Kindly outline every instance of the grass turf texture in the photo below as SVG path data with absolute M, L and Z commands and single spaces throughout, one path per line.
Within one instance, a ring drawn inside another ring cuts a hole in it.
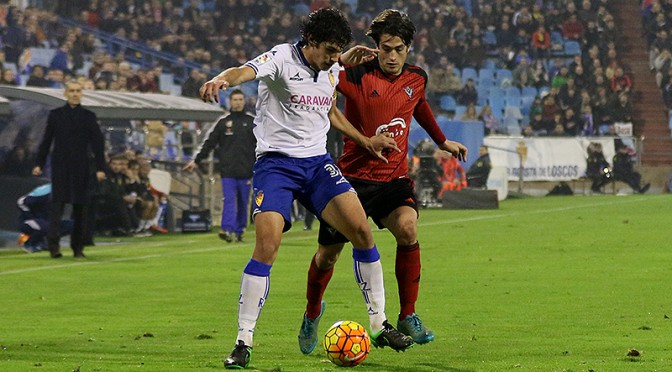
M 437 336 L 435 341 L 400 354 L 387 349 L 374 349 L 358 370 L 380 371 L 502 371 L 506 370 L 563 371 L 672 371 L 672 298 L 669 294 L 672 263 L 670 248 L 672 221 L 672 195 L 634 196 L 557 197 L 520 199 L 502 202 L 499 210 L 477 211 L 421 210 L 419 235 L 422 247 L 423 273 L 417 311 Z M 0 296 L 3 305 L 0 320 L 0 371 L 121 371 L 126 370 L 171 371 L 222 369 L 222 358 L 234 347 L 240 274 L 252 251 L 252 244 L 225 244 L 214 234 L 180 234 L 142 239 L 125 239 L 124 244 L 89 248 L 86 261 L 73 259 L 69 250 L 63 259 L 51 260 L 46 253 L 28 254 L 15 250 L 0 252 Z M 286 234 L 271 275 L 271 292 L 257 327 L 256 343 L 250 368 L 265 371 L 335 371 L 341 369 L 328 362 L 320 344 L 310 356 L 301 355 L 296 339 L 304 307 L 306 270 L 315 248 L 316 233 L 295 228 Z M 348 248 L 340 260 L 324 299 L 330 304 L 319 327 L 322 335 L 336 320 L 352 320 L 368 325 L 365 309 L 351 269 L 351 256 Z M 394 266 L 394 243 L 388 232 L 376 232 L 374 236 L 382 256 L 387 288 L 387 314 L 395 325 L 398 308 Z M 629 349 L 639 350 L 640 356 L 627 356 Z M 245 238 L 252 243 L 254 234 L 249 230 Z

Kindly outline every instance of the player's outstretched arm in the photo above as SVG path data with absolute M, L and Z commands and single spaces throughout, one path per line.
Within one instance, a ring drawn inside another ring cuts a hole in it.
M 466 161 L 468 151 L 467 147 L 460 143 L 459 142 L 446 140 L 446 141 L 440 144 L 439 147 L 440 149 L 450 153 L 454 157 L 461 161 Z
M 255 71 L 250 66 L 241 66 L 227 69 L 222 72 L 201 86 L 199 90 L 199 95 L 204 102 L 219 102 L 219 90 L 225 90 L 229 87 L 238 85 L 255 79 L 256 75 Z
M 364 46 L 360 45 L 356 45 L 341 55 L 340 60 L 341 64 L 348 66 L 352 66 L 357 65 L 368 62 L 374 59 L 377 55 L 379 49 L 374 49 Z
M 367 149 L 372 155 L 386 163 L 388 162 L 384 155 L 382 154 L 382 150 L 389 148 L 401 152 L 394 139 L 386 135 L 377 135 L 371 138 L 367 137 L 356 129 L 347 119 L 345 116 L 334 104 L 329 112 L 329 118 L 332 126 L 342 133 L 350 138 L 361 147 Z

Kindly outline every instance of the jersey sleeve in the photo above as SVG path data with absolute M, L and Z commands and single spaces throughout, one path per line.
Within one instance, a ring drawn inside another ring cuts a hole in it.
M 268 51 L 245 63 L 245 66 L 251 67 L 255 71 L 257 80 L 262 80 L 267 79 L 274 80 L 280 70 L 280 67 L 282 63 L 281 55 L 278 50 L 274 49 Z

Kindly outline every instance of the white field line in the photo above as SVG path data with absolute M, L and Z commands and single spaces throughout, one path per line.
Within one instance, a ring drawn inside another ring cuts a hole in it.
M 0 272 L 0 276 L 2 275 L 19 274 L 38 271 L 67 268 L 88 265 L 93 265 L 150 259 L 188 254 L 201 253 L 251 246 L 253 243 L 246 243 L 242 245 L 238 244 L 234 245 L 229 244 L 205 248 L 187 249 L 173 252 L 147 255 L 118 258 L 96 261 L 91 261 L 77 262 L 4 271 Z M 507 218 L 515 216 L 535 214 L 546 214 L 576 209 L 589 208 L 600 206 L 608 206 L 635 203 L 652 200 L 668 196 L 663 195 L 656 197 L 652 196 L 644 197 L 635 197 L 623 198 L 617 201 L 599 202 L 587 204 L 573 205 L 547 209 L 542 209 L 535 211 L 518 212 L 451 219 L 447 219 L 440 221 L 423 223 L 419 222 L 418 227 L 441 225 L 492 219 Z M 303 236 L 291 237 L 292 236 L 282 239 L 286 241 L 317 240 L 315 236 Z M 106 252 L 112 252 L 122 250 L 127 250 L 128 248 L 115 247 L 115 249 L 105 249 Z M 157 242 L 148 244 L 142 248 L 148 248 L 154 246 L 160 246 L 164 243 Z M 372 229 L 374 233 L 384 232 L 385 230 Z M 195 242 L 187 240 L 186 244 Z

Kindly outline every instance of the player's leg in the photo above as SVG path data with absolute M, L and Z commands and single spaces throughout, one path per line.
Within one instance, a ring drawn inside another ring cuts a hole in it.
M 235 228 L 236 216 L 236 180 L 232 178 L 221 177 L 222 193 L 222 210 L 221 223 L 219 237 L 227 242 L 231 242 L 233 239 L 232 232 Z
M 295 186 L 290 178 L 283 176 L 284 170 L 281 159 L 278 165 L 272 160 L 261 158 L 255 165 L 254 191 L 255 189 L 254 218 L 256 229 L 256 243 L 252 257 L 245 268 L 241 280 L 238 317 L 238 331 L 235 348 L 224 361 L 225 369 L 239 369 L 247 366 L 250 359 L 253 342 L 253 335 L 256 324 L 269 292 L 270 276 L 270 270 L 277 255 L 283 231 L 287 230 L 290 225 L 290 208 L 293 197 L 293 190 Z
M 249 362 L 253 345 L 253 335 L 256 324 L 269 292 L 270 284 L 270 270 L 277 255 L 285 222 L 283 216 L 276 212 L 262 212 L 255 216 L 256 236 L 256 244 L 252 257 L 245 268 L 241 279 L 238 316 L 238 330 L 236 346 L 232 352 L 224 361 L 225 367 L 228 369 L 245 368 Z
M 413 342 L 411 338 L 403 335 L 387 322 L 387 318 L 385 314 L 385 294 L 382 267 L 378 250 L 374 243 L 370 228 L 364 211 L 355 193 L 351 192 L 345 192 L 333 198 L 322 211 L 322 218 L 352 242 L 353 246 L 353 253 L 355 277 L 364 297 L 370 318 L 371 334 L 373 345 L 380 347 L 389 346 L 395 350 L 402 351 L 411 346 Z
M 304 354 L 308 354 L 312 352 L 317 344 L 318 340 L 318 328 L 321 317 L 323 315 L 326 305 L 322 300 L 324 293 L 333 273 L 335 262 L 337 261 L 344 246 L 344 243 L 335 243 L 327 246 L 320 244 L 317 251 L 311 261 L 308 273 L 306 297 L 307 299 L 306 311 L 304 315 L 298 338 L 300 349 Z M 322 227 L 319 233 L 322 234 Z M 321 227 L 326 224 L 322 223 Z
M 397 208 L 387 216 L 381 219 L 381 223 L 393 234 L 397 242 L 395 266 L 395 273 L 398 286 L 400 305 L 400 312 L 397 327 L 400 331 L 412 337 L 414 341 L 421 344 L 429 342 L 435 338 L 433 332 L 425 327 L 415 312 L 415 306 L 418 296 L 421 273 L 420 247 L 417 237 L 417 224 L 418 214 L 414 208 L 405 205 Z

